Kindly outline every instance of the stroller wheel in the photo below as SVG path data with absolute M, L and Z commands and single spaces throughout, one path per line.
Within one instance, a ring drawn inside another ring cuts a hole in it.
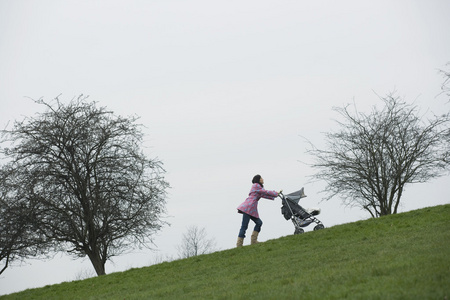
M 324 225 L 323 224 L 319 224 L 315 226 L 314 229 L 315 230 L 317 230 L 324 229 Z
M 305 231 L 301 228 L 296 228 L 294 232 L 294 235 L 299 234 L 305 233 L 303 232 Z

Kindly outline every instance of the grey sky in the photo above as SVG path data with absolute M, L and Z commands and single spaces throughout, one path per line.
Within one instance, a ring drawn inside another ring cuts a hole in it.
M 365 111 L 379 102 L 375 93 L 383 95 L 395 90 L 409 102 L 415 101 L 424 111 L 447 112 L 450 106 L 442 95 L 438 96 L 443 79 L 438 73 L 450 59 L 450 17 L 450 1 L 284 1 L 177 1 L 173 0 L 157 1 L 46 1 L 0 0 L 0 126 L 4 127 L 9 121 L 33 114 L 40 108 L 26 97 L 51 99 L 60 94 L 60 99 L 67 101 L 82 93 L 121 115 L 138 114 L 146 128 L 146 151 L 150 157 L 159 157 L 164 163 L 171 186 L 168 201 L 168 220 L 172 225 L 164 229 L 155 240 L 158 252 L 140 250 L 117 258 L 106 266 L 107 273 L 151 264 L 156 256 L 174 256 L 183 233 L 189 225 L 203 226 L 223 250 L 234 246 L 241 219 L 235 209 L 247 196 L 253 175 L 260 173 L 265 179 L 265 188 L 290 192 L 305 186 L 308 197 L 302 200 L 305 206 L 322 207 L 321 221 L 328 226 L 370 217 L 360 210 L 340 207 L 340 199 L 319 204 L 323 183 L 306 183 L 313 170 L 298 161 L 309 162 L 303 135 L 319 146 L 324 142 L 322 133 L 334 128 L 332 107 L 354 102 L 359 110 Z M 88 260 L 75 260 L 59 255 L 54 259 L 45 261 L 29 260 L 26 265 L 9 267 L 0 278 L 0 294 L 74 279 L 78 273 L 92 268 Z M 428 183 L 409 187 L 404 194 L 402 211 L 449 202 L 445 190 L 450 182 L 446 177 Z M 267 200 L 259 204 L 260 215 L 264 223 L 260 237 L 262 241 L 292 234 L 294 228 L 280 214 L 280 203 Z

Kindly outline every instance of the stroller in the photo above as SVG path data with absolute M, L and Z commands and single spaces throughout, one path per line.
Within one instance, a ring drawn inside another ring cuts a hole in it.
M 304 193 L 304 187 L 301 190 L 291 193 L 286 196 L 281 193 L 279 195 L 282 200 L 281 212 L 285 219 L 287 220 L 291 219 L 295 227 L 294 234 L 299 234 L 304 233 L 303 227 L 305 227 L 313 223 L 317 224 L 314 228 L 314 230 L 324 229 L 324 226 L 321 221 L 314 217 L 320 213 L 320 209 L 310 209 L 306 210 L 298 204 L 300 199 L 306 197 Z

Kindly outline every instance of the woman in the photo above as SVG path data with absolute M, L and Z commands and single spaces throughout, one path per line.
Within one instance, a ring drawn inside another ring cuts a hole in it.
M 274 200 L 278 195 L 281 191 L 278 193 L 275 191 L 268 191 L 263 188 L 264 180 L 260 175 L 254 175 L 252 182 L 253 184 L 250 191 L 249 196 L 242 204 L 237 207 L 238 212 L 243 214 L 242 224 L 239 233 L 237 243 L 237 247 L 243 246 L 243 243 L 250 219 L 255 223 L 254 231 L 251 236 L 251 244 L 255 244 L 258 243 L 257 238 L 262 226 L 262 221 L 259 217 L 257 208 L 258 202 L 260 198 L 264 198 Z

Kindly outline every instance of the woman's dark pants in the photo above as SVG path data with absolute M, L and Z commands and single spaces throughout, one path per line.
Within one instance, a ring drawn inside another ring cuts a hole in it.
M 259 218 L 254 217 L 249 215 L 245 213 L 243 213 L 242 225 L 241 226 L 238 237 L 245 238 L 245 234 L 248 227 L 248 226 L 250 219 L 255 223 L 254 231 L 260 232 L 262 224 L 263 224 L 262 220 Z

